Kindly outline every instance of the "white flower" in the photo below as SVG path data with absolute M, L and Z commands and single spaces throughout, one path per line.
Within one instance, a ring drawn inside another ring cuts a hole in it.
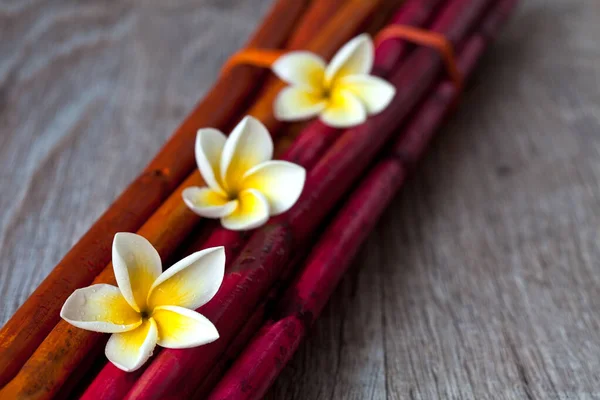
M 304 186 L 306 171 L 301 166 L 285 161 L 271 160 L 273 155 L 273 143 L 269 133 L 262 123 L 248 115 L 236 126 L 228 138 L 216 129 L 200 129 L 197 135 L 195 152 L 198 166 L 208 187 L 188 187 L 183 192 L 183 198 L 187 206 L 199 215 L 208 218 L 221 218 L 221 223 L 225 228 L 233 230 L 243 230 L 252 229 L 264 224 L 270 216 L 278 215 L 290 209 L 298 199 Z
M 340 128 L 355 126 L 364 122 L 368 116 L 381 112 L 388 106 L 395 94 L 395 87 L 383 79 L 370 75 L 374 59 L 374 47 L 369 35 L 363 34 L 350 41 L 339 50 L 328 65 L 317 55 L 304 51 L 291 52 L 277 59 L 271 69 L 282 80 L 291 85 L 280 92 L 274 103 L 274 112 L 277 119 L 290 121 L 307 119 L 319 115 L 324 124 Z
M 61 317 L 72 325 L 87 330 L 112 334 L 105 348 L 106 357 L 119 368 L 125 371 L 135 371 L 148 360 L 157 344 L 163 347 L 179 349 L 198 346 L 215 341 L 219 335 L 214 325 L 205 317 L 193 310 L 205 304 L 215 295 L 221 284 L 224 276 L 225 254 L 223 247 L 210 248 L 195 253 L 178 262 L 163 273 L 159 254 L 145 238 L 132 233 L 116 233 L 112 251 L 113 267 L 118 287 L 106 284 L 97 284 L 77 290 L 67 299 L 60 313 Z

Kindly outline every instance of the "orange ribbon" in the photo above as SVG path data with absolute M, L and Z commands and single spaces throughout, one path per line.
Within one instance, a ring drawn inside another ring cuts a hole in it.
M 375 39 L 376 46 L 388 39 L 400 39 L 407 40 L 413 43 L 429 47 L 438 51 L 445 63 L 448 74 L 458 89 L 461 90 L 463 86 L 463 77 L 457 66 L 455 54 L 453 45 L 446 37 L 441 34 L 407 25 L 389 25 L 381 30 Z M 266 68 L 270 68 L 278 58 L 287 53 L 287 51 L 262 49 L 243 49 L 228 59 L 222 69 L 222 73 L 225 74 L 238 65 L 249 65 Z
M 286 51 L 261 49 L 244 49 L 235 54 L 227 60 L 222 69 L 222 73 L 225 74 L 238 65 L 250 65 L 259 67 L 270 68 L 277 59 L 286 53 Z
M 404 39 L 416 44 L 426 46 L 437 50 L 440 54 L 446 65 L 447 72 L 459 91 L 462 89 L 464 79 L 457 66 L 453 44 L 445 37 L 441 34 L 407 25 L 389 25 L 381 30 L 375 39 L 376 46 L 388 39 Z

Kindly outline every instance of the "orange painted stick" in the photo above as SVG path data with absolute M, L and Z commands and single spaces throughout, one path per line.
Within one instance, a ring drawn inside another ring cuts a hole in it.
M 381 30 L 385 26 L 390 22 L 394 15 L 397 9 L 402 5 L 408 1 L 405 0 L 383 0 L 375 15 L 371 18 L 370 18 L 364 26 L 362 31 L 369 34 L 373 36 Z M 424 0 L 426 2 L 430 0 Z
M 204 126 L 227 128 L 230 122 L 238 118 L 247 97 L 253 93 L 265 71 L 252 68 L 238 68 L 229 75 L 220 79 L 186 119 L 154 159 L 68 253 L 0 331 L 0 387 L 7 383 L 16 373 L 59 320 L 58 309 L 75 288 L 88 285 L 110 260 L 110 247 L 114 234 L 119 231 L 136 231 L 150 216 L 195 166 L 193 146 L 197 129 Z M 248 43 L 248 47 L 276 48 L 283 45 L 312 0 L 278 0 Z
M 64 383 L 70 374 L 78 367 L 88 351 L 98 344 L 103 335 L 74 328 L 65 322 L 60 321 L 15 377 L 0 393 L 0 398 L 51 398 Z M 138 232 L 150 240 L 155 246 L 163 258 L 167 258 L 177 245 L 197 224 L 200 218 L 188 210 L 181 199 L 181 191 L 188 186 L 203 185 L 200 175 L 195 170 L 144 225 Z M 343 44 L 356 34 L 359 28 L 376 10 L 380 0 L 362 1 L 353 0 L 339 10 L 336 14 L 323 28 L 317 37 L 308 44 L 305 48 L 327 58 L 331 57 Z M 259 118 L 274 134 L 282 125 L 272 115 L 272 101 L 283 85 L 278 82 L 268 86 L 252 109 L 251 114 Z M 108 265 L 93 283 L 115 283 L 112 266 Z
M 297 30 L 293 34 L 286 47 L 289 49 L 301 49 L 315 37 L 315 33 L 319 32 L 339 10 L 342 7 L 348 3 L 355 0 L 329 0 L 325 1 L 321 0 L 316 0 L 310 7 Z

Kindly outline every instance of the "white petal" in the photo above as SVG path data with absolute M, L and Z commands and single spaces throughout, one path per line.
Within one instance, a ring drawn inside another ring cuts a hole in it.
M 349 75 L 364 74 L 370 73 L 374 60 L 374 46 L 369 34 L 361 34 L 348 42 L 336 53 L 327 67 L 325 74 L 325 79 L 328 85 L 338 78 Z
M 137 328 L 143 322 L 140 314 L 133 309 L 126 301 L 117 287 L 105 284 L 97 284 L 85 288 L 79 289 L 74 291 L 65 302 L 60 313 L 61 317 L 72 325 L 87 330 L 106 333 L 123 332 Z
M 217 292 L 223 280 L 225 263 L 225 252 L 223 247 L 213 247 L 191 254 L 175 264 L 164 272 L 155 282 L 150 291 L 148 302 L 150 309 L 166 305 L 183 307 L 193 309 L 197 308 L 208 302 Z
M 265 196 L 269 204 L 269 211 L 271 216 L 280 214 L 288 210 L 295 204 L 303 190 L 306 177 L 306 170 L 301 166 L 285 161 L 268 161 L 250 170 L 246 175 L 243 182 L 244 188 L 250 188 L 258 191 Z
M 221 162 L 221 166 L 222 182 L 227 190 L 236 191 L 238 185 L 246 171 L 255 166 L 263 162 L 271 159 L 273 155 L 273 142 L 271 137 L 265 126 L 258 120 L 250 116 L 246 116 L 242 120 L 233 130 L 224 147 Z
M 220 169 L 220 165 L 223 149 L 226 142 L 226 136 L 217 129 L 209 128 L 198 129 L 195 145 L 195 154 L 197 163 L 202 176 L 209 187 L 218 192 L 224 192 L 220 182 L 221 176 Z
M 273 72 L 282 80 L 292 85 L 305 87 L 309 89 L 320 90 L 323 88 L 324 82 L 325 64 L 324 60 L 313 53 L 305 51 L 294 51 L 278 58 L 272 66 Z
M 323 123 L 336 128 L 346 128 L 358 125 L 366 121 L 367 115 L 365 107 L 357 97 L 347 90 L 337 90 L 332 93 L 330 101 L 326 109 L 321 113 L 320 117 Z
M 228 199 L 228 197 L 224 196 L 220 193 L 206 187 L 202 188 L 198 187 L 188 187 L 182 192 L 182 196 L 185 203 L 194 213 L 206 218 L 219 218 L 228 215 L 236 209 L 237 205 L 237 201 Z
M 131 233 L 120 232 L 115 235 L 113 242 L 112 253 L 113 268 L 116 280 L 123 296 L 131 306 L 137 311 L 145 309 L 148 292 L 153 283 L 162 272 L 161 258 L 156 250 L 148 240 L 139 235 Z
M 151 317 L 140 326 L 134 330 L 123 333 L 114 333 L 110 338 L 105 349 L 105 355 L 113 364 L 123 371 L 130 372 L 137 370 L 151 357 L 158 340 L 158 331 L 156 323 Z
M 248 230 L 256 228 L 266 223 L 269 217 L 269 204 L 265 197 L 259 192 L 253 189 L 247 189 L 240 192 L 238 199 L 238 208 L 231 214 L 225 217 L 221 218 L 221 223 L 226 229 L 235 230 Z
M 328 100 L 321 95 L 313 92 L 309 92 L 301 88 L 293 87 L 288 87 L 281 90 L 274 101 L 274 114 L 277 119 L 283 121 L 295 121 L 308 119 L 317 116 L 325 107 Z
M 385 80 L 378 77 L 366 75 L 351 75 L 341 78 L 338 83 L 339 87 L 351 91 L 365 105 L 366 109 L 369 114 L 376 114 L 384 110 L 392 100 L 396 92 L 395 87 Z
M 174 349 L 184 349 L 198 346 L 213 342 L 219 338 L 219 334 L 215 326 L 204 316 L 192 310 L 185 308 L 173 306 L 162 306 L 156 308 L 151 317 L 156 320 L 158 331 L 158 344 L 163 347 Z

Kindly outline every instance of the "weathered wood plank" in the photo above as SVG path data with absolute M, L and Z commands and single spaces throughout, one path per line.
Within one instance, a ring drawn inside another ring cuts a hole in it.
M 269 398 L 321 399 L 372 398 L 409 399 L 579 399 L 600 398 L 600 317 L 598 296 L 600 279 L 598 234 L 600 114 L 600 49 L 592 38 L 600 37 L 599 8 L 594 1 L 528 1 L 521 9 L 484 61 L 459 113 L 448 123 L 423 162 L 385 216 L 304 345 L 273 388 Z M 375 389 L 369 382 L 385 382 Z
M 600 248 L 599 244 L 600 202 L 600 46 L 600 7 L 596 0 L 529 0 L 486 57 L 458 114 L 449 122 L 420 166 L 384 217 L 303 346 L 268 396 L 273 399 L 432 399 L 600 399 Z M 145 164 L 212 81 L 225 57 L 239 47 L 267 7 L 269 0 L 242 2 L 231 0 L 125 1 L 81 3 L 69 0 L 46 2 L 34 1 L 0 2 L 0 295 L 0 323 L 4 323 L 67 250 Z

